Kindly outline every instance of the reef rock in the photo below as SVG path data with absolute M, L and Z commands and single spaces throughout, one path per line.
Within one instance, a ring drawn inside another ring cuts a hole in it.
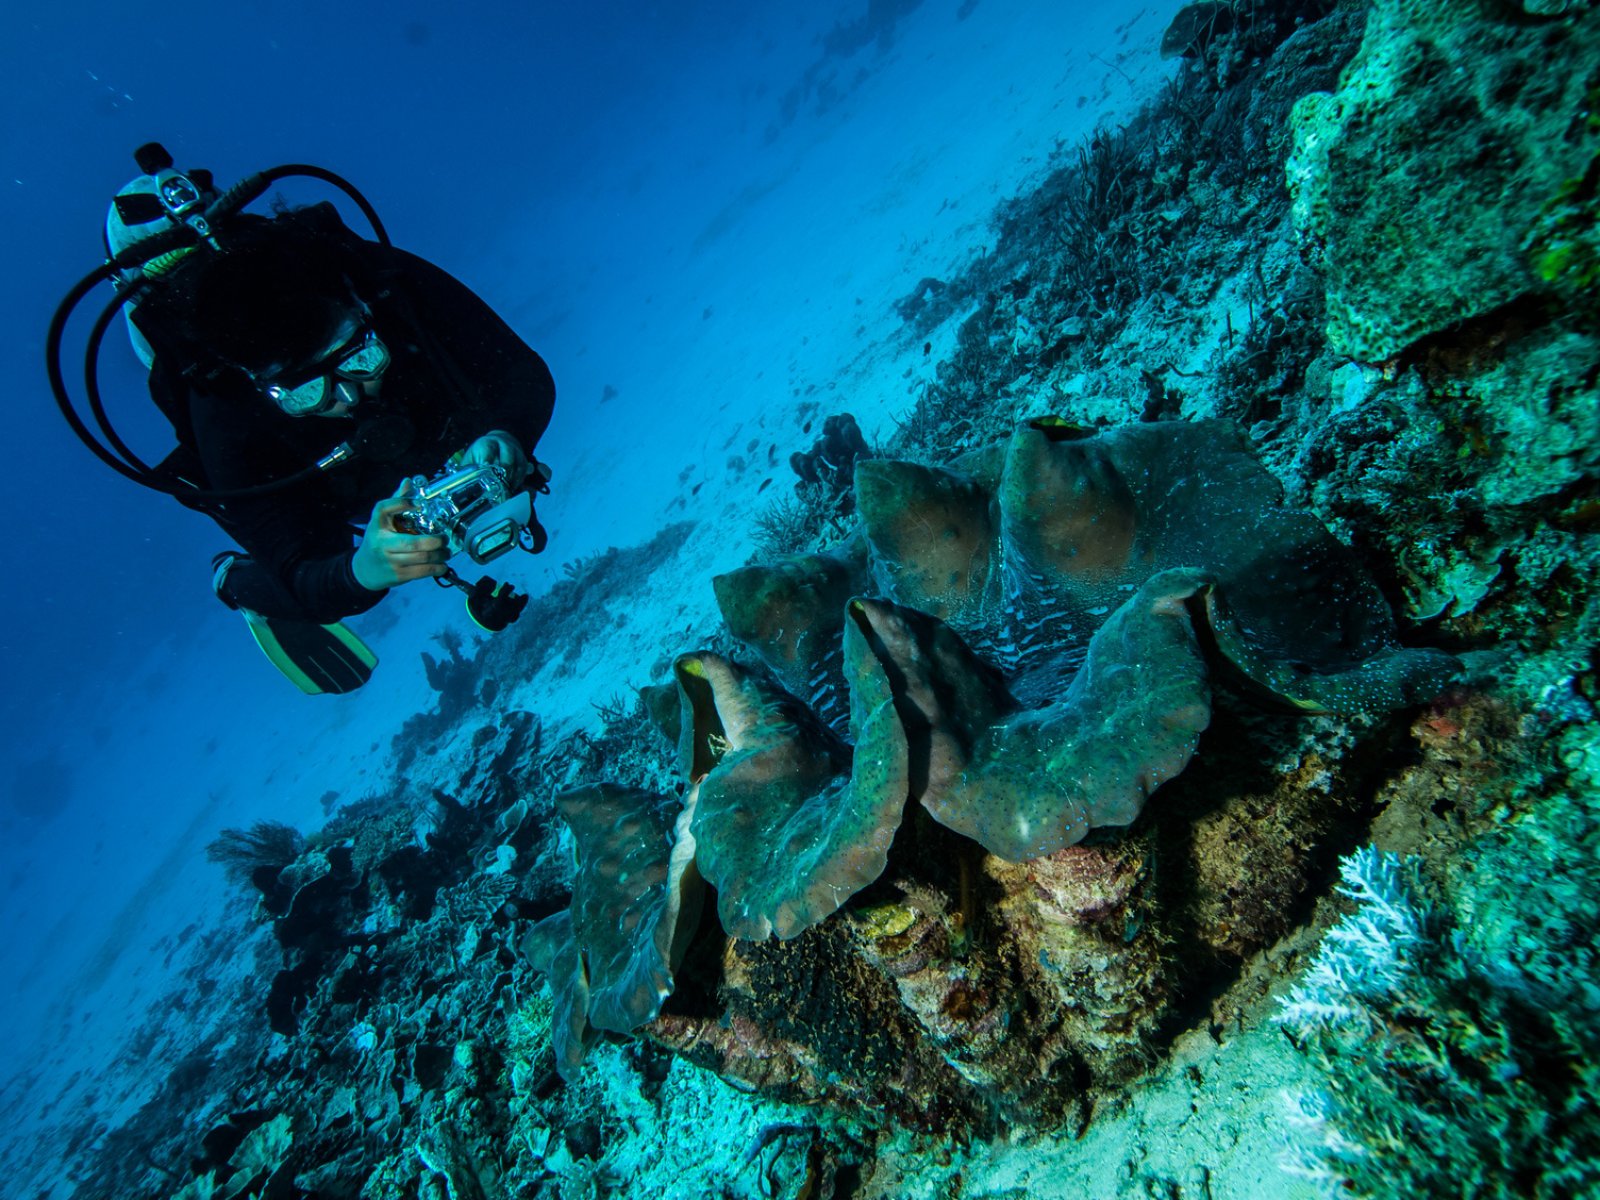
M 1553 285 L 1575 251 L 1548 228 L 1553 208 L 1574 205 L 1600 150 L 1600 131 L 1589 117 L 1600 89 L 1600 8 L 1575 4 L 1542 19 L 1515 7 L 1464 0 L 1377 0 L 1360 49 L 1334 92 L 1306 95 L 1293 110 L 1294 149 L 1286 168 L 1294 223 L 1304 256 L 1326 276 L 1329 345 L 1337 352 L 1364 361 L 1388 360 L 1422 337 Z M 1574 224 L 1593 229 L 1595 206 L 1591 178 L 1584 218 Z M 1530 238 L 1537 244 L 1538 262 L 1530 262 Z

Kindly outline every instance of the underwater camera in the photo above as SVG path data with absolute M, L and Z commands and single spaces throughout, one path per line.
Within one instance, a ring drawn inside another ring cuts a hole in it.
M 465 552 L 476 564 L 486 564 L 517 546 L 532 553 L 541 549 L 538 524 L 534 519 L 530 487 L 509 488 L 503 467 L 475 465 L 443 471 L 432 479 L 414 476 L 410 507 L 396 517 L 395 527 L 405 533 L 434 535 L 443 538 L 450 557 Z M 467 592 L 466 608 L 479 627 L 497 633 L 519 617 L 529 598 L 487 577 L 469 585 L 450 569 L 435 582 Z M 536 468 L 529 477 L 536 481 L 541 477 Z
M 504 470 L 496 466 L 476 465 L 447 471 L 430 480 L 420 476 L 413 477 L 412 507 L 401 514 L 395 523 L 402 532 L 436 535 L 446 540 L 451 557 L 464 551 L 479 565 L 489 562 L 520 544 L 532 517 L 531 496 L 525 488 L 509 491 Z

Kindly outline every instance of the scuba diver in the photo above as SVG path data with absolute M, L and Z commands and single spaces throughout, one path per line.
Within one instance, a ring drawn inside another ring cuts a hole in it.
M 515 547 L 538 552 L 545 536 L 532 512 L 532 494 L 547 491 L 548 470 L 532 455 L 552 416 L 555 388 L 547 366 L 477 294 L 435 265 L 391 245 L 374 211 L 348 183 L 321 169 L 296 164 L 255 175 L 219 197 L 206 171 L 177 172 L 165 150 L 153 142 L 135 154 L 143 173 L 117 194 L 106 224 L 108 261 L 69 293 L 51 326 L 47 358 L 58 406 L 91 450 L 124 475 L 211 516 L 238 546 L 214 557 L 211 582 L 220 601 L 242 613 L 268 658 L 307 694 L 349 692 L 368 679 L 377 659 L 342 620 L 372 608 L 393 588 L 425 577 L 468 592 L 468 611 L 485 629 L 503 629 L 528 600 L 487 577 L 469 585 L 447 564 L 460 551 L 482 564 Z M 96 365 L 100 341 L 119 310 L 149 375 L 150 394 L 177 434 L 177 447 L 154 467 L 141 461 L 113 430 L 99 393 Z M 93 285 L 109 277 L 119 292 L 90 333 L 84 383 L 103 441 L 83 421 L 65 388 L 59 356 L 67 317 Z M 277 179 L 308 174 L 344 189 L 373 226 L 376 241 L 354 235 L 329 202 L 263 216 L 240 211 Z

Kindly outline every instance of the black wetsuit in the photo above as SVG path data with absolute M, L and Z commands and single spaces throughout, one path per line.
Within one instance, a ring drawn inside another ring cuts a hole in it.
M 280 491 L 205 507 L 247 554 L 230 568 L 220 598 L 270 617 L 293 617 L 329 623 L 370 608 L 386 594 L 362 588 L 352 572 L 353 551 L 375 503 L 393 494 L 404 477 L 439 473 L 449 456 L 493 429 L 515 436 L 530 458 L 552 415 L 555 388 L 547 365 L 476 294 L 441 269 L 402 250 L 360 243 L 374 270 L 371 282 L 358 288 L 392 357 L 376 397 L 364 397 L 349 417 L 288 417 L 242 381 L 225 381 L 210 389 L 174 377 L 158 354 L 150 388 L 189 446 L 188 467 L 212 490 L 250 487 L 301 471 L 353 436 L 361 423 L 382 417 L 389 433 L 400 430 L 404 447 L 384 462 L 361 455 Z

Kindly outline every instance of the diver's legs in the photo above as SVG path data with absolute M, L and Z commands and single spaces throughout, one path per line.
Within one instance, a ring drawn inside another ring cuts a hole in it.
M 276 577 L 240 551 L 223 551 L 214 556 L 212 586 L 219 599 L 232 610 L 246 610 L 271 618 L 307 620 L 311 619 L 292 595 Z
M 306 694 L 346 693 L 365 684 L 377 662 L 376 655 L 351 631 L 340 622 L 323 624 L 309 618 L 277 579 L 241 552 L 227 550 L 214 556 L 212 586 L 220 601 L 243 615 L 254 640 L 274 666 Z

